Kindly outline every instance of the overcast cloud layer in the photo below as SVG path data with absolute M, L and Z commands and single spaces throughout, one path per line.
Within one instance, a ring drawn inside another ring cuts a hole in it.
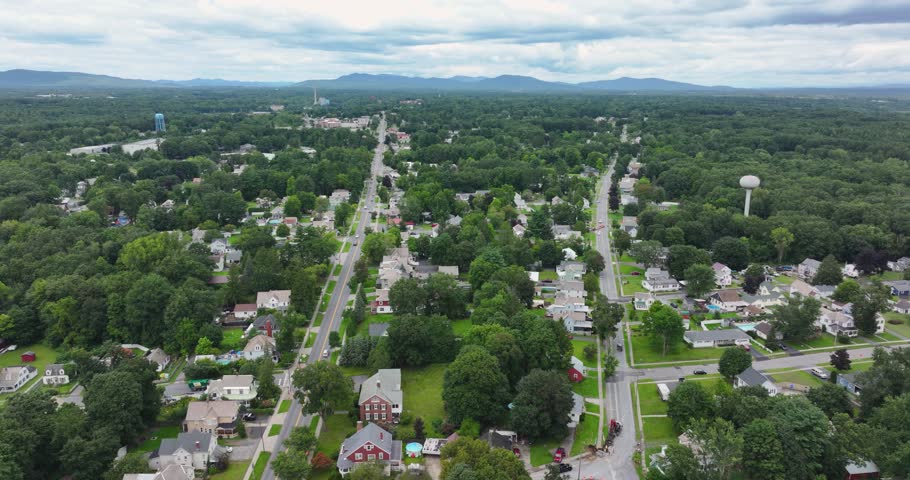
M 573 82 L 630 76 L 653 77 L 704 84 L 746 87 L 795 86 L 841 86 L 910 83 L 910 0 L 646 0 L 502 0 L 420 1 L 164 0 L 48 0 L 26 1 L 0 0 L 0 70 L 19 68 L 84 72 L 147 79 L 225 78 L 235 80 L 288 81 L 334 77 L 355 72 L 432 76 L 521 74 L 546 80 Z

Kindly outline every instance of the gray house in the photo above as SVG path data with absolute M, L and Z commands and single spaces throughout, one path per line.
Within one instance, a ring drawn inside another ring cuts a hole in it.
M 177 438 L 163 439 L 158 449 L 149 456 L 149 466 L 157 470 L 173 464 L 198 470 L 206 470 L 210 464 L 216 460 L 216 456 L 220 451 L 215 435 L 210 433 L 196 432 L 186 432 L 178 434 Z

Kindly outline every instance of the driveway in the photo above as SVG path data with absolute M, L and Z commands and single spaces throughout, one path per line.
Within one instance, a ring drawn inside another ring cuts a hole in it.
M 424 463 L 426 470 L 430 477 L 434 480 L 439 480 L 441 477 L 441 462 L 440 457 L 436 456 L 424 456 Z
M 261 439 L 262 438 L 256 437 L 253 438 L 249 437 L 245 439 L 235 439 L 225 440 L 225 447 L 229 446 L 233 449 L 230 455 L 232 461 L 248 460 L 252 459 L 254 453 Z

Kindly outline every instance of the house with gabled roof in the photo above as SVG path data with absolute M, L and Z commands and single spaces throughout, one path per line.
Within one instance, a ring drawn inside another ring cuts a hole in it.
M 187 407 L 187 411 L 183 425 L 183 432 L 198 432 L 215 434 L 220 437 L 233 437 L 237 435 L 236 428 L 239 412 L 239 403 L 231 400 L 210 400 L 190 402 Z
M 171 360 L 170 356 L 160 348 L 157 348 L 150 350 L 146 356 L 146 360 L 156 365 L 156 370 L 159 372 L 163 371 L 169 364 Z
M 403 393 L 401 387 L 401 369 L 381 369 L 362 384 L 358 403 L 360 408 L 360 418 L 364 421 L 372 421 L 386 423 L 397 423 L 402 411 L 403 399 Z
M 161 470 L 155 473 L 125 474 L 123 475 L 122 480 L 194 480 L 195 476 L 195 473 L 193 468 L 175 464 L 172 464 L 165 467 Z
M 570 366 L 567 373 L 571 382 L 579 382 L 585 379 L 587 372 L 586 368 L 581 360 L 574 356 L 570 357 Z
M 280 311 L 286 311 L 289 307 L 291 299 L 291 290 L 269 290 L 271 291 L 258 292 L 256 304 L 259 309 L 272 309 Z
M 32 366 L 19 365 L 7 367 L 0 369 L 0 393 L 6 393 L 15 392 L 36 376 L 38 372 L 36 368 Z
M 149 457 L 149 467 L 156 469 L 161 469 L 171 465 L 177 465 L 196 470 L 206 470 L 210 464 L 216 461 L 216 452 L 220 451 L 215 435 L 210 433 L 194 432 L 180 432 L 176 438 L 163 438 L 160 445 Z
M 726 312 L 732 312 L 750 305 L 742 299 L 738 291 L 734 289 L 724 289 L 713 293 L 709 298 L 710 304 L 716 306 Z
M 719 262 L 715 262 L 712 266 L 715 276 L 715 282 L 717 286 L 722 288 L 728 286 L 732 284 L 732 270 L 727 266 Z
M 248 340 L 242 351 L 243 358 L 250 360 L 255 360 L 264 356 L 273 354 L 276 350 L 276 343 L 274 337 L 261 334 L 253 337 Z
M 736 376 L 734 382 L 734 388 L 740 388 L 750 386 L 760 386 L 766 389 L 771 397 L 778 394 L 777 386 L 766 376 L 752 367 L 748 367 L 748 368 Z
M 798 265 L 797 270 L 798 276 L 806 280 L 812 280 L 816 275 L 820 266 L 821 262 L 817 260 L 811 258 L 807 258 Z
M 256 398 L 258 393 L 255 379 L 253 375 L 224 375 L 221 379 L 211 380 L 207 386 L 206 393 L 211 400 L 231 400 L 240 402 L 241 405 L 246 404 Z
M 385 466 L 387 472 L 400 470 L 402 463 L 402 441 L 394 440 L 391 433 L 373 423 L 369 423 L 361 427 L 362 422 L 358 422 L 358 431 L 344 440 L 341 446 L 336 464 L 340 474 L 344 477 L 359 465 L 368 462 L 377 462 Z
M 73 368 L 73 364 L 66 366 L 62 364 L 47 364 L 44 369 L 44 375 L 41 382 L 45 385 L 57 385 L 68 384 L 70 381 L 70 377 L 67 370 Z

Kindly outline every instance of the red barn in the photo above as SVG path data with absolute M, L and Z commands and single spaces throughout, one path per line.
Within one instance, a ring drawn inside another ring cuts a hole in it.
M 571 359 L 571 365 L 568 370 L 569 380 L 575 382 L 579 382 L 583 380 L 586 376 L 586 369 L 582 361 L 577 358 L 573 356 Z
M 31 351 L 28 351 L 24 353 L 20 357 L 22 362 L 33 362 L 36 360 L 36 356 L 35 352 Z

